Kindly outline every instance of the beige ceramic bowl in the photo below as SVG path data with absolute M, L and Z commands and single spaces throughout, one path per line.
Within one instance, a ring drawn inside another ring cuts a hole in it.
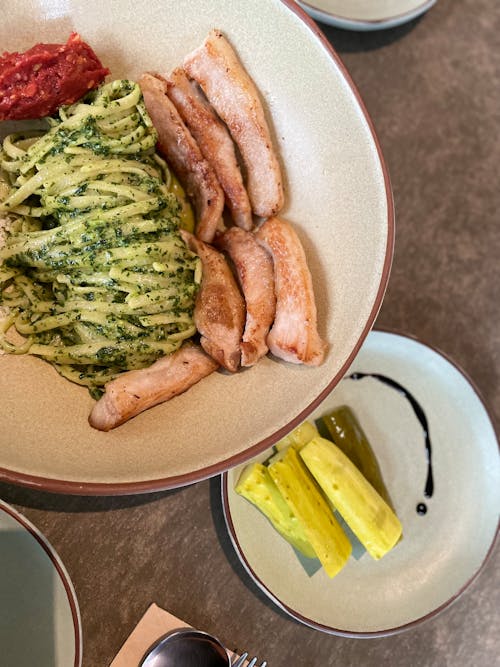
M 90 10 L 87 0 L 20 0 L 12 4 L 0 23 L 0 41 L 4 50 L 23 50 L 38 42 L 62 42 L 75 29 L 88 41 L 115 77 L 135 77 L 148 68 L 167 73 L 216 26 L 230 39 L 262 94 L 286 176 L 286 204 L 283 215 L 295 225 L 308 255 L 318 302 L 320 331 L 330 345 L 325 363 L 317 369 L 301 367 L 266 358 L 254 368 L 232 375 L 215 373 L 179 397 L 140 416 L 107 434 L 90 429 L 87 420 L 93 401 L 85 390 L 60 378 L 48 364 L 31 357 L 0 356 L 0 476 L 11 481 L 69 493 L 107 494 L 139 492 L 185 484 L 210 476 L 259 453 L 306 416 L 342 376 L 368 332 L 381 305 L 392 258 L 394 231 L 393 205 L 388 175 L 370 120 L 346 71 L 314 24 L 295 4 L 273 0 L 160 0 L 109 0 Z
M 375 2 L 371 0 L 307 0 L 299 3 L 313 17 L 318 20 L 344 29 L 368 31 L 394 27 L 413 20 L 428 10 L 435 4 L 436 0 L 379 0 Z
M 345 378 L 310 416 L 313 421 L 339 405 L 348 405 L 354 411 L 374 450 L 395 510 L 403 526 L 403 537 L 396 547 L 379 561 L 375 561 L 356 544 L 346 567 L 332 580 L 311 561 L 304 567 L 293 550 L 276 532 L 264 516 L 233 490 L 243 466 L 230 470 L 223 478 L 223 497 L 226 520 L 231 538 L 244 567 L 260 588 L 283 610 L 301 622 L 328 633 L 359 637 L 371 637 L 393 634 L 410 628 L 448 607 L 470 584 L 480 571 L 493 548 L 498 531 L 500 502 L 500 461 L 498 441 L 490 417 L 477 391 L 461 370 L 440 353 L 413 339 L 392 333 L 372 331 L 367 338 L 347 375 L 366 374 L 357 380 Z M 430 465 L 427 454 L 426 431 L 429 437 Z M 425 431 L 419 418 L 425 418 Z

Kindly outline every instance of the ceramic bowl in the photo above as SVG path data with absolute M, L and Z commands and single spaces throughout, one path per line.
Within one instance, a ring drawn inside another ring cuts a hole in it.
M 286 204 L 281 214 L 296 227 L 308 257 L 318 304 L 320 333 L 328 342 L 329 350 L 323 365 L 312 369 L 265 358 L 251 369 L 231 375 L 216 372 L 179 397 L 146 412 L 108 434 L 91 429 L 87 421 L 93 402 L 86 390 L 60 378 L 48 364 L 28 356 L 0 355 L 0 478 L 58 492 L 85 494 L 135 493 L 183 485 L 211 476 L 258 454 L 306 416 L 339 381 L 371 327 L 382 302 L 392 259 L 394 235 L 394 210 L 388 173 L 368 114 L 344 66 L 315 25 L 295 3 L 276 0 L 213 0 L 208 4 L 202 0 L 113 0 L 99 4 L 99 11 L 90 11 L 87 0 L 20 0 L 10 5 L 0 24 L 0 40 L 5 51 L 24 50 L 38 42 L 64 42 L 73 30 L 91 45 L 114 77 L 137 78 L 145 69 L 167 73 L 201 43 L 211 28 L 218 27 L 230 40 L 261 93 L 285 174 Z

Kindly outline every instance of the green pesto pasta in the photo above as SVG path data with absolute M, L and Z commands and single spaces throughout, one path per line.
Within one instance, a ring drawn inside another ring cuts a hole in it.
M 4 140 L 0 158 L 1 171 L 11 188 L 0 206 L 0 217 L 8 215 L 11 223 L 5 244 L 0 250 L 0 306 L 6 307 L 8 315 L 0 322 L 0 345 L 6 353 L 36 355 L 52 363 L 61 375 L 89 387 L 96 396 L 100 387 L 122 371 L 147 366 L 159 357 L 173 352 L 195 333 L 193 309 L 201 271 L 199 259 L 187 249 L 179 234 L 179 227 L 189 225 L 189 210 L 178 196 L 179 187 L 164 161 L 155 153 L 156 132 L 146 111 L 139 86 L 125 79 L 103 85 L 82 101 L 61 109 L 58 120 L 50 119 L 51 127 L 43 136 L 11 135 Z

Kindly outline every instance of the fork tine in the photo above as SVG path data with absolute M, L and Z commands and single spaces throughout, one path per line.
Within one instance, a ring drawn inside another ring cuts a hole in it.
M 240 656 L 232 666 L 233 667 L 243 667 L 245 661 L 248 656 L 248 655 L 247 651 Z
M 248 652 L 245 652 L 237 659 L 235 663 L 233 663 L 231 667 L 243 667 L 248 656 Z M 253 657 L 248 663 L 245 667 L 257 667 L 257 657 Z M 260 667 L 267 667 L 267 661 L 263 661 Z

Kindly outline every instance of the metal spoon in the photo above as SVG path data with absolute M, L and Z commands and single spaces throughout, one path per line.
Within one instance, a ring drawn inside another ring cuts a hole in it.
M 214 637 L 206 633 L 189 628 L 182 628 L 168 633 L 159 639 L 147 652 L 141 661 L 139 667 L 231 667 L 231 662 L 225 647 Z

